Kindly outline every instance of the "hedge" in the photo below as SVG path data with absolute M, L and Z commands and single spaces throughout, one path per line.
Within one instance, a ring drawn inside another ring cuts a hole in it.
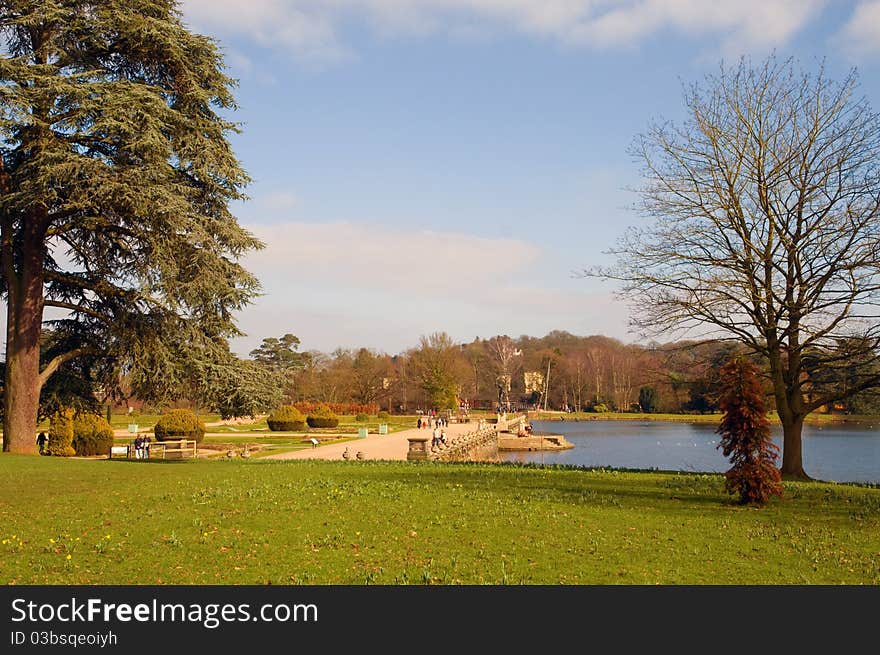
M 157 440 L 164 441 L 178 439 L 190 439 L 200 442 L 204 439 L 205 427 L 201 419 L 193 411 L 186 409 L 174 409 L 161 416 L 154 426 L 154 434 Z
M 305 429 L 306 423 L 306 417 L 295 407 L 291 405 L 283 405 L 270 414 L 267 419 L 268 428 L 272 431 L 301 431 Z

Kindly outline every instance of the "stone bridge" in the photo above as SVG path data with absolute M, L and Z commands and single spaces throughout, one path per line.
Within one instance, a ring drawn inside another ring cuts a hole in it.
M 474 429 L 454 436 L 444 445 L 431 445 L 431 436 L 421 436 L 409 437 L 409 445 L 408 460 L 446 461 L 475 461 L 498 460 L 498 438 L 500 433 L 509 433 L 516 434 L 525 429 L 527 419 L 525 414 L 504 415 L 502 414 L 493 419 L 481 420 L 475 424 Z

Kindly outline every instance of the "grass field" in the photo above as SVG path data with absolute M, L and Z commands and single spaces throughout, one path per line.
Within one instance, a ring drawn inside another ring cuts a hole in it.
M 250 460 L 167 462 L 76 460 L 3 454 L 0 461 L 0 581 L 6 584 L 807 584 L 880 584 L 880 488 L 818 483 L 785 483 L 786 498 L 760 510 L 732 505 L 720 475 L 658 473 L 528 467 L 514 465 Z

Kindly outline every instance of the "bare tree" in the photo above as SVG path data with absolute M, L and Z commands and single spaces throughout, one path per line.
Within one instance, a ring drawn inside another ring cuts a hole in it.
M 782 473 L 789 477 L 804 477 L 801 434 L 804 416 L 820 407 L 880 383 L 877 366 L 880 245 L 880 121 L 866 99 L 858 96 L 855 70 L 838 83 L 828 78 L 821 66 L 816 73 L 802 73 L 791 59 L 783 62 L 771 57 L 757 67 L 744 60 L 685 90 L 686 122 L 653 124 L 636 142 L 633 153 L 644 165 L 641 210 L 654 221 L 643 229 L 631 229 L 611 252 L 617 255 L 616 267 L 586 272 L 623 281 L 622 293 L 635 307 L 633 322 L 646 334 L 700 329 L 740 341 L 767 360 L 777 410 L 784 429 Z M 846 365 L 851 383 L 821 391 L 811 380 L 810 372 Z
M 587 373 L 587 353 L 583 350 L 578 350 L 570 354 L 566 362 L 566 367 L 565 372 L 567 376 L 568 385 L 576 411 L 582 411 L 586 400 L 586 391 L 588 382 Z
M 603 354 L 599 348 L 592 347 L 587 350 L 587 358 L 590 365 L 595 383 L 595 392 L 593 404 L 597 405 L 601 403 L 602 391 L 602 380 L 604 372 L 603 365 Z
M 510 405 L 509 395 L 512 378 L 521 363 L 519 358 L 522 352 L 511 338 L 506 335 L 492 337 L 487 342 L 487 350 L 496 374 L 497 385 L 499 389 L 499 404 L 506 409 Z

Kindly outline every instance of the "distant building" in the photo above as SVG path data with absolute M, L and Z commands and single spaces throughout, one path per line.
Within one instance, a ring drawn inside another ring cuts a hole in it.
M 530 395 L 536 392 L 540 394 L 544 392 L 544 374 L 540 371 L 526 371 L 523 373 L 524 381 L 525 394 Z

